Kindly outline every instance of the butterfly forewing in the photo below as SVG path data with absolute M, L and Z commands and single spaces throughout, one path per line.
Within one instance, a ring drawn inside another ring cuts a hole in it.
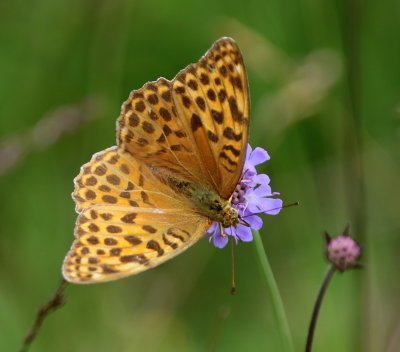
M 240 178 L 243 166 L 248 138 L 249 112 L 249 97 L 247 77 L 240 51 L 236 43 L 231 38 L 222 38 L 214 44 L 198 64 L 192 64 L 178 74 L 173 83 L 173 96 L 178 116 L 184 117 L 183 121 L 195 141 L 195 145 L 202 161 L 207 167 L 208 175 L 216 186 L 217 193 L 223 198 L 228 199 L 231 195 Z
M 127 150 L 144 162 L 168 168 L 185 179 L 194 181 L 214 190 L 224 198 L 229 198 L 240 177 L 242 171 L 248 137 L 249 111 L 249 98 L 247 76 L 240 51 L 236 43 L 231 38 L 222 38 L 213 45 L 199 63 L 190 65 L 179 73 L 171 82 L 163 78 L 146 84 L 139 90 L 133 91 L 128 99 L 123 105 L 117 128 L 118 143 L 121 148 Z
M 192 140 L 181 118 L 177 115 L 171 94 L 172 83 L 161 77 L 158 81 L 146 83 L 141 89 L 132 92 L 127 101 L 123 104 L 121 114 L 117 122 L 117 140 L 120 148 L 127 151 L 143 162 L 167 169 L 185 179 L 198 183 L 205 179 L 201 176 L 206 172 Z

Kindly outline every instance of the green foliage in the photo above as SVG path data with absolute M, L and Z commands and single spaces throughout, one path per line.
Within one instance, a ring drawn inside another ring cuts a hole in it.
M 0 1 L 0 265 L 0 351 L 15 351 L 32 322 L 36 309 L 49 298 L 59 282 L 61 263 L 72 241 L 75 212 L 71 198 L 72 180 L 92 154 L 115 143 L 115 121 L 121 105 L 131 90 L 161 76 L 171 78 L 186 65 L 197 60 L 218 37 L 225 35 L 234 37 L 241 47 L 248 69 L 252 102 L 251 143 L 266 148 L 272 157 L 263 171 L 270 175 L 273 189 L 280 191 L 285 202 L 300 201 L 300 206 L 284 210 L 278 217 L 266 217 L 261 235 L 281 292 L 296 351 L 303 350 L 313 302 L 326 266 L 323 250 L 323 230 L 336 234 L 351 222 L 352 233 L 362 246 L 365 269 L 335 276 L 323 305 L 314 343 L 316 351 L 383 351 L 390 345 L 395 347 L 399 326 L 399 281 L 396 277 L 400 244 L 398 211 L 400 72 L 398 65 L 400 42 L 394 38 L 399 31 L 399 4 L 395 1 L 363 3 L 359 10 L 352 13 L 350 5 L 337 6 L 332 2 L 274 0 L 181 2 L 177 1 L 65 1 Z M 72 286 L 67 289 L 68 305 L 47 319 L 31 351 L 279 351 L 280 342 L 267 289 L 252 243 L 238 245 L 236 270 L 237 296 L 230 296 L 230 250 L 216 250 L 204 240 L 182 255 L 156 269 L 125 280 L 93 286 Z

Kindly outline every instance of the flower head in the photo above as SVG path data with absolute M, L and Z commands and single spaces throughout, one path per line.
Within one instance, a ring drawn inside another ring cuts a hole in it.
M 342 272 L 350 268 L 357 267 L 358 265 L 357 261 L 360 255 L 360 248 L 356 241 L 349 236 L 347 227 L 343 234 L 332 238 L 327 234 L 326 235 L 327 244 L 326 247 L 326 254 L 328 259 L 338 270 Z
M 222 228 L 223 232 L 221 234 L 221 227 L 218 222 L 214 222 L 206 234 L 210 237 L 216 247 L 221 248 L 225 247 L 228 241 L 228 236 L 232 236 L 236 241 L 248 242 L 253 240 L 251 229 L 258 230 L 262 227 L 263 221 L 257 214 L 263 213 L 271 215 L 275 215 L 279 213 L 282 207 L 282 200 L 273 197 L 280 194 L 272 191 L 269 185 L 270 179 L 266 174 L 257 174 L 255 166 L 268 161 L 270 158 L 267 152 L 263 149 L 258 147 L 253 150 L 248 143 L 247 149 L 246 158 L 240 183 L 236 187 L 233 193 L 230 201 L 232 206 L 238 211 L 240 218 L 244 221 L 235 227 Z

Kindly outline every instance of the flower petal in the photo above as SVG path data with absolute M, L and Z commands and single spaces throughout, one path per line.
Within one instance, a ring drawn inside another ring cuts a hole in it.
M 236 229 L 236 235 L 241 241 L 246 242 L 252 241 L 253 237 L 252 236 L 251 230 L 249 227 L 239 224 Z
M 263 222 L 261 218 L 259 216 L 255 215 L 248 215 L 250 216 L 246 216 L 242 219 L 245 221 L 249 224 L 251 229 L 258 230 L 260 230 L 263 224 Z
M 213 223 L 209 229 L 205 234 L 205 236 L 210 236 L 212 237 L 215 233 L 217 230 L 219 233 L 219 227 L 218 222 L 213 222 Z
M 254 175 L 252 178 L 252 184 L 257 185 L 257 184 L 264 185 L 269 185 L 270 181 L 270 179 L 268 175 L 264 174 L 257 174 L 259 175 Z
M 252 148 L 248 142 L 247 146 L 246 155 L 245 161 L 247 161 L 249 159 L 252 152 Z
M 257 187 L 253 189 L 253 194 L 258 197 L 264 197 L 271 196 L 272 194 L 271 188 L 269 185 L 265 184 L 262 184 Z
M 220 233 L 215 233 L 213 237 L 213 242 L 216 247 L 221 249 L 225 247 L 228 242 L 228 236 L 224 235 L 225 236 L 221 236 Z
M 245 201 L 246 200 L 247 204 L 247 208 L 250 212 L 254 213 L 266 210 L 265 206 L 269 207 L 268 206 L 268 202 L 267 204 L 266 201 L 267 197 L 271 195 L 271 190 L 269 186 L 265 185 L 259 187 L 255 189 L 249 189 L 244 196 Z
M 265 162 L 266 161 L 270 160 L 270 157 L 266 150 L 262 149 L 264 148 L 256 147 L 252 152 L 250 156 L 249 161 L 253 166 L 258 165 Z
M 263 204 L 263 208 L 265 213 L 271 215 L 278 215 L 281 210 L 283 205 L 283 201 L 281 199 L 269 198 L 265 198 L 265 203 Z

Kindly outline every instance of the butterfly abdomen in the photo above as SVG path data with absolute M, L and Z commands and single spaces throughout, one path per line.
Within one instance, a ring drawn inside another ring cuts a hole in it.
M 162 168 L 150 167 L 150 168 L 155 176 L 164 183 L 169 185 L 169 186 L 178 196 L 182 196 L 188 199 L 193 204 L 195 209 L 201 214 L 213 220 L 221 223 L 223 227 L 236 226 L 239 222 L 239 216 L 237 210 L 231 207 L 229 203 L 215 192 L 204 187 L 186 180 L 178 179 L 166 170 Z

